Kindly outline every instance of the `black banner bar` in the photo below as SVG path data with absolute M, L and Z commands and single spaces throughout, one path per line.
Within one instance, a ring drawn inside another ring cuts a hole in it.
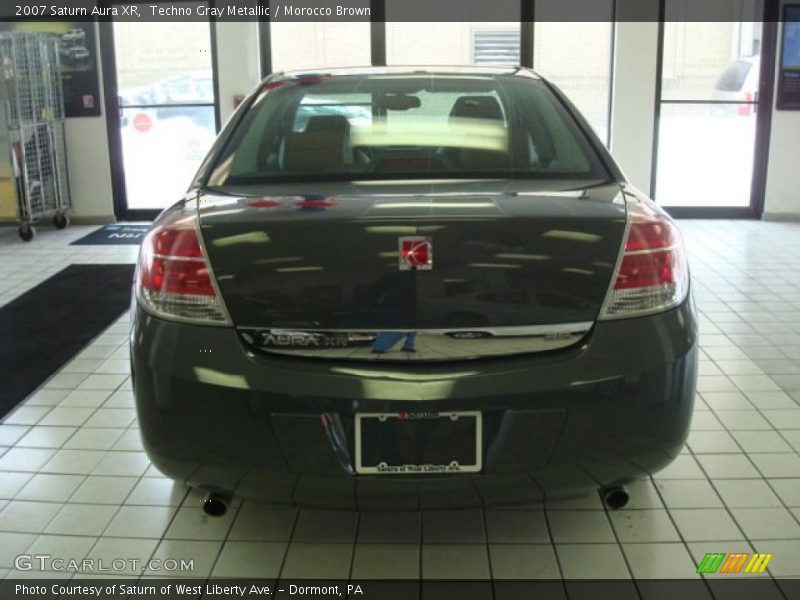
M 551 600 L 572 598 L 603 599 L 674 598 L 691 599 L 800 598 L 800 579 L 753 578 L 744 575 L 740 577 L 670 580 L 389 580 L 372 579 L 352 580 L 201 579 L 180 578 L 164 579 L 149 578 L 91 579 L 78 576 L 71 579 L 7 579 L 0 582 L 0 595 L 2 599 L 73 600 L 89 598 L 134 600 L 155 598 L 171 600 L 206 599 L 221 600 L 240 599 L 251 600 L 300 598 L 305 599 L 388 600 L 477 599 L 491 600 L 532 599 Z
M 99 2 L 88 0 L 4 0 L 0 5 L 0 20 L 49 20 L 72 21 L 112 20 L 146 22 L 203 21 L 301 21 L 417 22 L 524 22 L 524 14 L 535 14 L 537 22 L 606 22 L 614 18 L 609 13 L 607 3 L 590 0 L 386 0 L 377 3 L 373 0 L 221 0 L 207 3 L 189 2 L 185 0 L 146 0 L 142 2 Z M 670 21 L 719 22 L 759 21 L 763 12 L 763 0 L 666 0 L 665 20 Z M 616 16 L 618 21 L 651 21 L 658 18 L 652 2 L 644 0 L 639 2 L 621 2 Z

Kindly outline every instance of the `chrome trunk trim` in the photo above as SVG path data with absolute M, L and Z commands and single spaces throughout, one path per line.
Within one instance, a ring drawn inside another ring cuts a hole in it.
M 322 330 L 246 327 L 238 327 L 239 335 L 251 349 L 261 352 L 292 356 L 343 360 L 374 361 L 428 362 L 485 358 L 551 351 L 571 346 L 581 340 L 591 329 L 593 321 L 572 323 L 528 326 L 431 329 L 413 331 L 392 329 L 378 331 L 354 329 L 340 330 Z

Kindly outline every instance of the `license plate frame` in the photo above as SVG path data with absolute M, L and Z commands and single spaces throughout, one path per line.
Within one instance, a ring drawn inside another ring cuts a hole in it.
M 483 469 L 482 433 L 483 416 L 481 411 L 422 411 L 418 413 L 410 412 L 364 413 L 356 413 L 354 426 L 355 434 L 355 470 L 358 475 L 410 475 L 478 473 Z M 363 465 L 363 447 L 362 424 L 367 419 L 393 419 L 397 420 L 438 419 L 448 418 L 455 420 L 463 417 L 474 418 L 474 461 L 463 464 L 457 461 L 452 461 L 448 464 L 422 464 L 388 465 L 388 463 L 380 463 L 374 466 Z

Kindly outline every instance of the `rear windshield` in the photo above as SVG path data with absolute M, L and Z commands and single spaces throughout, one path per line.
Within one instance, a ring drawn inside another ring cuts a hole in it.
M 384 178 L 461 178 L 498 177 L 608 179 L 608 175 L 585 136 L 561 102 L 541 81 L 521 77 L 485 75 L 403 75 L 304 76 L 267 85 L 235 128 L 211 170 L 208 184 L 213 186 L 316 179 L 352 180 Z
M 751 63 L 744 61 L 735 61 L 729 65 L 720 77 L 715 86 L 718 91 L 737 92 L 741 90 L 744 84 L 746 78 L 751 68 Z

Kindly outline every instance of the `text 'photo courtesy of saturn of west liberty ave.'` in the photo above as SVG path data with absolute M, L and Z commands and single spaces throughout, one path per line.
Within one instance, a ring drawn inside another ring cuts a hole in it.
M 208 597 L 217 596 L 225 598 L 238 597 L 244 598 L 271 597 L 273 593 L 286 594 L 290 596 L 311 596 L 317 598 L 322 596 L 354 598 L 359 597 L 367 597 L 367 587 L 356 583 L 323 585 L 312 585 L 288 583 L 273 585 L 264 584 L 230 585 L 211 583 L 197 584 L 169 583 L 165 581 L 151 584 L 136 584 L 98 583 L 70 584 L 58 583 L 47 585 L 17 583 L 14 587 L 15 596 L 21 597 L 28 596 L 61 598 L 77 596 L 86 597 L 116 597 L 136 599 L 140 596 L 177 597 Z

